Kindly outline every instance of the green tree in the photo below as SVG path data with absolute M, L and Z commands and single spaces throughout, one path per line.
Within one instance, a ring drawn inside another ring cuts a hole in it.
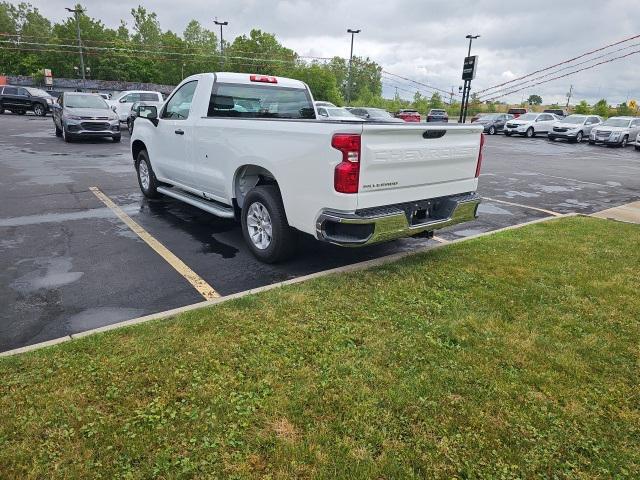
M 634 113 L 630 107 L 628 106 L 626 102 L 624 102 L 617 106 L 616 110 L 616 114 L 620 116 L 630 116 Z
M 295 70 L 291 72 L 290 76 L 305 82 L 310 88 L 315 100 L 320 100 L 329 101 L 337 105 L 342 105 L 344 101 L 339 90 L 335 76 L 331 70 L 326 65 L 322 65 L 316 62 L 308 66 L 300 66 Z
M 527 103 L 530 105 L 540 105 L 543 103 L 543 99 L 539 95 L 533 94 L 528 97 Z
M 587 114 L 591 113 L 591 110 L 589 105 L 586 100 L 582 100 L 575 106 L 574 111 L 577 114 Z
M 597 115 L 605 117 L 608 117 L 610 112 L 609 113 L 610 108 L 606 100 L 607 99 L 602 99 L 597 102 L 593 105 L 592 112 Z
M 439 109 L 443 108 L 444 104 L 444 103 L 441 96 L 438 92 L 434 92 L 431 97 L 429 102 L 430 108 L 435 109 Z

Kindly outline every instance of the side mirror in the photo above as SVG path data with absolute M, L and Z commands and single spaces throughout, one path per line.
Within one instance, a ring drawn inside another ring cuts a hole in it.
M 156 127 L 158 124 L 158 114 L 156 106 L 148 105 L 140 105 L 137 109 L 137 116 L 140 118 L 144 118 L 150 120 Z
M 123 97 L 119 99 L 119 103 L 126 103 L 126 97 Z
M 111 110 L 115 113 L 117 109 L 117 108 L 114 104 L 112 107 L 111 105 Z

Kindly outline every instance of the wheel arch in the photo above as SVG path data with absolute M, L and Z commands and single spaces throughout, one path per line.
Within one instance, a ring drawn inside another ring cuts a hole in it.
M 264 167 L 253 164 L 246 164 L 237 168 L 234 174 L 232 187 L 233 189 L 232 195 L 236 206 L 241 210 L 243 206 L 245 197 L 252 188 L 259 185 L 274 185 L 279 188 L 278 182 L 275 175 L 271 171 Z
M 137 159 L 138 154 L 143 150 L 147 150 L 146 146 L 142 140 L 134 140 L 134 141 L 131 146 L 131 150 L 134 163 Z

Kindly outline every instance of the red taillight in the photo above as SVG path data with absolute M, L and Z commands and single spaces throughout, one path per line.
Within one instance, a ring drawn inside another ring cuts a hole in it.
M 357 134 L 335 134 L 332 139 L 331 143 L 332 147 L 342 152 L 342 162 L 336 166 L 334 173 L 334 187 L 337 192 L 351 194 L 358 193 L 361 144 L 361 137 Z
M 261 75 L 257 75 L 253 74 L 255 75 L 250 75 L 250 81 L 254 82 L 273 83 L 277 83 L 277 78 L 272 76 Z
M 480 176 L 480 172 L 483 158 L 483 146 L 484 148 L 485 138 L 484 133 L 481 133 L 480 141 L 480 145 L 477 162 L 477 165 L 475 174 L 475 178 L 477 178 Z

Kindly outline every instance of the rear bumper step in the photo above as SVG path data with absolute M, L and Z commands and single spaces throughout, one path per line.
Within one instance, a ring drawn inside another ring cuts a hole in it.
M 234 211 L 232 207 L 228 207 L 214 202 L 206 200 L 186 192 L 178 190 L 174 187 L 166 187 L 160 186 L 156 188 L 158 192 L 171 197 L 177 199 L 222 218 L 234 218 Z
M 353 213 L 330 211 L 324 211 L 320 214 L 316 223 L 316 233 L 318 239 L 342 246 L 363 246 L 399 238 L 417 235 L 424 232 L 431 231 L 471 220 L 477 219 L 477 208 L 481 201 L 479 196 L 473 192 L 467 194 L 445 197 L 361 210 Z

